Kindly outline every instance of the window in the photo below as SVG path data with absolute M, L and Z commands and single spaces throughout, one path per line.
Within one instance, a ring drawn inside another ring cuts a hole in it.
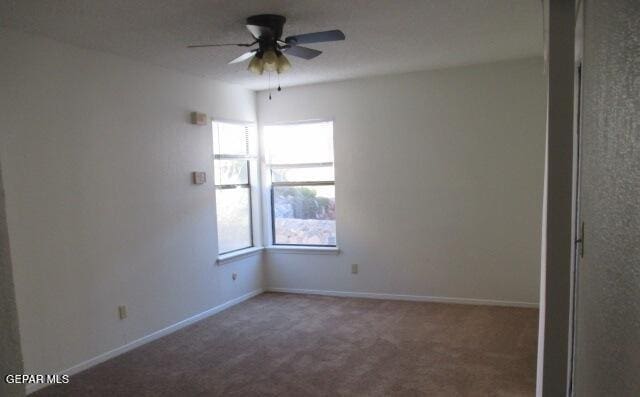
M 293 124 L 265 126 L 263 130 L 265 145 L 265 162 L 271 184 L 272 239 L 274 245 L 336 246 L 335 190 L 333 140 L 333 122 L 306 122 Z
M 252 203 L 251 181 L 256 158 L 250 144 L 252 133 L 252 126 L 247 124 L 213 121 L 214 183 L 215 181 L 218 242 L 219 255 L 248 248 L 253 246 Z

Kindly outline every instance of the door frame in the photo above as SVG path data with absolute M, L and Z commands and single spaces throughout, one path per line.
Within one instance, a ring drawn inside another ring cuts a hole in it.
M 537 385 L 536 396 L 566 396 L 569 391 L 571 362 L 570 347 L 573 267 L 572 263 L 575 238 L 574 174 L 575 166 L 574 154 L 575 112 L 575 24 L 577 7 L 576 0 L 544 0 L 545 29 L 546 33 L 545 48 L 548 82 L 546 163 L 543 220 L 540 311 L 540 322 Z
M 584 253 L 584 231 L 585 225 L 581 215 L 581 202 L 580 198 L 581 186 L 581 158 L 583 98 L 583 71 L 584 15 L 584 1 L 578 0 L 576 5 L 575 38 L 575 58 L 574 97 L 575 101 L 574 118 L 574 140 L 573 155 L 574 159 L 573 178 L 573 229 L 572 234 L 574 243 L 572 251 L 571 270 L 571 281 L 569 337 L 568 389 L 567 396 L 574 396 L 575 391 L 574 384 L 577 355 L 577 316 L 579 300 L 579 279 L 581 260 Z

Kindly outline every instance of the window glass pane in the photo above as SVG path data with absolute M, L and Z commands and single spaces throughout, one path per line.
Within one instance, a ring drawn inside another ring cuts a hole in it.
M 320 122 L 318 123 L 309 123 L 271 126 L 265 126 L 263 130 L 265 138 L 266 154 L 266 161 L 270 164 L 293 164 L 333 162 L 333 122 Z
M 333 166 L 328 166 L 326 167 L 315 167 L 293 168 L 272 168 L 272 182 L 298 182 L 321 181 L 334 181 L 334 170 Z
M 234 188 L 232 189 L 216 189 L 216 198 L 218 233 L 218 247 L 219 253 L 224 253 L 252 246 L 250 210 L 250 195 L 249 188 Z
M 248 184 L 248 166 L 249 162 L 246 160 L 226 160 L 216 159 L 214 162 L 214 176 L 216 185 L 244 184 Z
M 274 225 L 275 231 L 274 244 L 319 245 L 336 245 L 335 200 L 335 185 L 327 186 L 273 186 Z
M 248 134 L 247 127 L 242 124 L 238 124 L 219 122 L 213 122 L 213 132 L 214 154 L 233 155 L 248 155 Z

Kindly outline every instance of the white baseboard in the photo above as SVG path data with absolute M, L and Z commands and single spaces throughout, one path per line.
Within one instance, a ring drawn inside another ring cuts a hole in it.
M 58 375 L 73 375 L 124 353 L 145 344 L 206 318 L 260 294 L 264 292 L 264 289 L 258 289 L 248 293 L 219 305 L 200 313 L 174 324 L 128 343 L 115 349 L 106 352 L 59 372 Z M 27 394 L 29 394 L 48 386 L 50 384 L 27 384 L 25 389 Z
M 414 301 L 460 304 L 477 305 L 505 306 L 514 307 L 538 308 L 539 304 L 535 302 L 527 302 L 511 301 L 467 298 L 456 298 L 418 295 L 389 294 L 385 293 L 358 292 L 303 289 L 280 288 L 270 287 L 266 291 L 288 293 L 321 295 L 343 297 L 351 297 L 375 299 Z

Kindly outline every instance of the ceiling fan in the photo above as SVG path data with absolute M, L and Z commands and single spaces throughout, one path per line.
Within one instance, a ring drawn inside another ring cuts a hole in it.
M 282 73 L 289 69 L 291 65 L 284 54 L 295 56 L 308 60 L 316 57 L 322 53 L 321 51 L 299 45 L 344 40 L 345 36 L 341 30 L 333 30 L 290 36 L 282 39 L 283 29 L 286 18 L 280 15 L 263 14 L 246 18 L 246 26 L 254 39 L 252 43 L 226 44 L 211 44 L 189 45 L 188 48 L 195 48 L 229 46 L 251 47 L 257 44 L 257 48 L 252 49 L 229 62 L 231 64 L 242 62 L 251 59 L 247 70 L 261 75 L 264 71 Z

